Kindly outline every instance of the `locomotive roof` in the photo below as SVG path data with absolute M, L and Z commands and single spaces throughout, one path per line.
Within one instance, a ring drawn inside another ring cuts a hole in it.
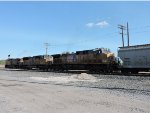
M 86 50 L 80 51 L 76 51 L 76 54 L 82 54 L 93 53 L 97 51 L 101 51 L 103 53 L 110 53 L 110 50 L 106 48 L 94 48 L 96 49 Z
M 45 55 L 40 55 L 36 56 L 33 56 L 33 58 L 40 58 L 44 56 Z
M 38 57 L 36 58 L 47 56 L 51 56 L 49 55 L 38 55 L 36 56 L 32 56 L 34 57 Z
M 20 58 L 8 58 L 10 59 L 6 59 L 9 60 L 20 60 Z
M 55 55 L 50 55 L 53 56 L 54 58 L 58 58 L 62 55 L 60 54 L 53 54 Z
M 29 58 L 33 58 L 31 57 L 23 57 L 23 60 L 28 60 Z
M 84 50 L 80 51 L 76 51 L 76 53 L 85 52 L 90 52 L 100 50 L 103 48 L 94 48 L 96 49 Z

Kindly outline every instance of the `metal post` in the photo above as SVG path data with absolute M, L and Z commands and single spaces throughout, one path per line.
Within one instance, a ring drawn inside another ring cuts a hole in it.
M 124 31 L 126 28 L 126 27 L 122 25 L 118 25 L 118 28 L 121 29 L 121 33 L 119 34 L 122 34 L 122 44 L 124 48 Z
M 44 43 L 46 48 L 46 57 L 48 54 L 48 46 L 50 46 L 49 43 Z
M 130 46 L 129 41 L 129 32 L 128 21 L 127 23 L 127 34 L 128 42 L 128 46 Z
M 122 42 L 124 48 L 124 33 L 122 28 L 122 34 L 121 32 L 122 36 Z

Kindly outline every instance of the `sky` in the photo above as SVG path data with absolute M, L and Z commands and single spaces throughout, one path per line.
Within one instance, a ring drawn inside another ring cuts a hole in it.
M 0 1 L 0 37 L 1 41 L 0 46 L 0 59 L 6 59 L 9 55 L 13 58 L 20 58 L 26 56 L 42 55 L 46 53 L 44 43 L 49 43 L 48 50 L 48 54 L 55 54 L 70 51 L 68 52 L 73 52 L 81 50 L 85 50 L 104 47 L 105 48 L 109 48 L 113 53 L 117 54 L 118 47 L 122 46 L 122 41 L 120 33 L 120 29 L 118 28 L 118 24 L 126 26 L 127 22 L 129 23 L 130 45 L 149 44 L 150 42 L 150 2 L 132 2 L 128 1 L 124 2 L 107 2 L 98 1 L 92 2 L 70 1 L 61 1 L 53 2 L 55 1 L 37 2 L 4 2 Z M 125 41 L 125 45 L 127 45 L 127 35 L 124 35 Z

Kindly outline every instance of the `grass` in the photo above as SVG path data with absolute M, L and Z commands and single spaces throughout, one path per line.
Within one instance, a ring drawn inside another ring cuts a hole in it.
M 5 60 L 0 60 L 0 65 L 5 65 Z

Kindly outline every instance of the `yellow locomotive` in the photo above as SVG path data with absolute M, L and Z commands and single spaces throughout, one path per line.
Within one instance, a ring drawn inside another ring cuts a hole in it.
M 27 69 L 31 69 L 36 68 L 34 69 L 51 70 L 82 70 L 103 71 L 103 72 L 107 71 L 111 71 L 117 68 L 117 63 L 115 59 L 115 55 L 108 50 L 110 49 L 100 48 L 95 48 L 97 49 L 85 50 L 81 51 L 77 51 L 74 53 L 69 53 L 69 52 L 61 54 L 49 55 L 42 55 L 30 57 L 24 57 L 20 59 L 8 59 L 6 62 L 6 68 L 18 68 Z

